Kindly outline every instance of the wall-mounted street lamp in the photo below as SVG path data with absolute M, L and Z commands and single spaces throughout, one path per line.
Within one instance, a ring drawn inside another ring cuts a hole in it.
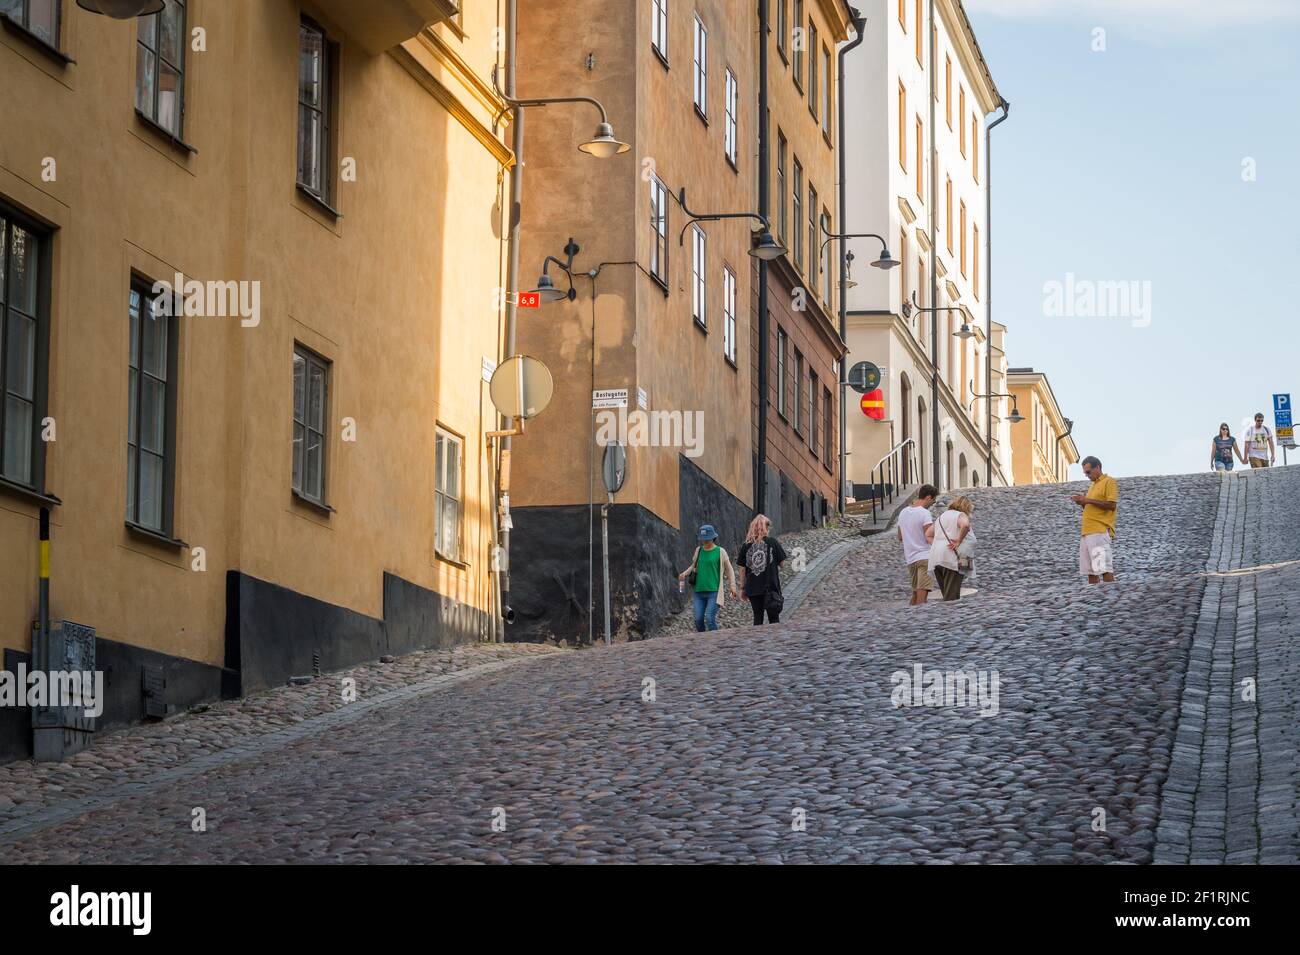
M 889 270 L 900 265 L 900 261 L 893 258 L 883 237 L 872 233 L 851 234 L 847 233 L 843 234 L 830 233 L 825 227 L 824 220 L 821 224 L 822 234 L 826 237 L 822 243 L 819 258 L 823 272 L 825 268 L 825 248 L 830 242 L 837 239 L 872 238 L 880 242 L 881 246 L 881 252 L 878 258 L 871 263 L 872 266 L 883 270 Z M 852 259 L 852 252 L 846 253 L 850 262 Z
M 124 20 L 157 14 L 164 9 L 164 0 L 77 0 L 77 5 L 88 12 L 109 16 L 111 18 Z
M 599 110 L 600 120 L 595 129 L 593 137 L 578 146 L 579 150 L 601 159 L 609 158 L 628 152 L 630 145 L 615 138 L 613 129 L 603 104 L 591 97 L 555 97 L 520 99 L 513 98 L 507 95 L 496 85 L 496 68 L 493 72 L 493 82 L 494 88 L 507 107 L 515 109 L 544 106 L 563 103 L 587 103 Z M 504 110 L 496 118 L 497 122 L 504 113 Z
M 1008 393 L 989 393 L 987 394 L 974 394 L 968 406 L 968 410 L 972 410 L 975 401 L 981 398 L 990 399 L 996 397 L 1007 397 L 1011 399 L 1012 403 L 1012 409 L 1011 413 L 1008 417 L 1008 421 L 1012 424 L 1017 424 L 1024 420 L 1024 417 L 1019 414 L 1015 396 Z M 973 382 L 971 382 L 971 387 L 973 392 Z
M 567 258 L 563 260 L 549 254 L 544 260 L 543 269 L 536 288 L 530 291 L 538 295 L 540 304 L 555 302 L 563 299 L 574 300 L 577 294 L 572 282 L 572 268 L 574 258 L 581 248 L 570 237 L 563 250 Z M 549 273 L 549 265 L 554 262 L 567 276 L 569 286 L 567 292 L 556 287 Z
M 679 203 L 689 219 L 684 225 L 679 235 L 679 246 L 683 245 L 685 232 L 694 223 L 704 221 L 714 221 L 733 218 L 748 218 L 757 220 L 761 225 L 761 229 L 755 231 L 748 254 L 761 260 L 772 261 L 786 253 L 786 248 L 776 241 L 770 231 L 770 224 L 765 216 L 752 212 L 697 214 L 691 211 L 686 203 L 686 188 L 682 187 L 679 193 Z

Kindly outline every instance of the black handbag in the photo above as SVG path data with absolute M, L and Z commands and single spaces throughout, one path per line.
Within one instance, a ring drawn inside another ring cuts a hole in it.
M 769 612 L 778 614 L 782 611 L 784 604 L 784 595 L 778 590 L 770 590 L 766 593 L 764 607 Z
M 693 590 L 695 586 L 697 578 L 697 572 L 696 568 L 699 552 L 699 548 L 697 547 L 692 560 L 692 564 L 686 577 L 687 585 Z

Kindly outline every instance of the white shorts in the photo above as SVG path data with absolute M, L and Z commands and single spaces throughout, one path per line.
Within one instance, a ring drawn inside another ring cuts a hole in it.
M 1104 532 L 1082 536 L 1079 553 L 1080 573 L 1086 576 L 1100 576 L 1107 573 L 1114 573 L 1112 541 L 1109 534 Z

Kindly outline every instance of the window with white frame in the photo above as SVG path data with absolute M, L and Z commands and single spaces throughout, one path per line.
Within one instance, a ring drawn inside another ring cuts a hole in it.
M 723 283 L 724 355 L 732 364 L 736 364 L 736 276 L 730 267 L 724 267 Z
M 463 442 L 461 438 L 439 428 L 436 433 L 435 485 L 436 509 L 435 518 L 436 522 L 435 547 L 437 555 L 453 561 L 461 561 L 462 485 L 463 453 Z
M 793 237 L 793 257 L 796 266 L 802 268 L 803 262 L 803 244 L 802 237 L 803 233 L 802 210 L 803 170 L 801 163 L 795 157 L 793 167 L 792 200 L 792 214 L 791 233 Z
M 834 259 L 830 256 L 826 256 L 822 266 L 823 270 L 823 287 L 822 291 L 824 300 L 829 304 L 833 297 L 833 272 L 832 263 Z M 820 220 L 822 229 L 825 234 L 830 234 L 831 230 L 830 214 L 823 209 Z
M 667 18 L 668 0 L 651 0 L 651 36 L 653 49 L 666 61 L 668 54 L 668 29 Z
M 329 418 L 327 409 L 330 365 L 328 361 L 301 346 L 295 346 L 293 360 L 294 405 L 293 410 L 293 465 L 292 488 L 300 496 L 319 505 L 326 504 L 326 476 L 325 472 L 326 444 L 325 422 Z
M 706 279 L 705 275 L 706 265 L 707 240 L 703 229 L 698 225 L 692 225 L 692 236 L 693 257 L 692 262 L 692 313 L 695 320 L 702 326 L 707 327 L 706 304 Z
M 786 418 L 786 395 L 788 336 L 784 330 L 778 326 L 776 342 L 776 401 L 778 413 L 782 418 Z
M 650 271 L 654 278 L 666 287 L 668 280 L 668 267 L 667 263 L 668 249 L 667 237 L 668 219 L 668 200 L 666 187 L 656 176 L 649 179 L 650 193 L 650 222 L 651 234 Z
M 707 30 L 697 13 L 694 20 L 694 104 L 701 115 L 707 116 Z
M 53 48 L 59 49 L 60 21 L 60 10 L 61 0 L 0 0 L 0 16 L 4 16 Z
M 332 134 L 334 76 L 336 67 L 335 50 L 321 27 L 304 17 L 300 25 L 297 169 L 297 184 L 313 197 L 327 204 L 332 200 L 333 169 Z
M 128 358 L 128 453 L 126 521 L 159 534 L 171 535 L 176 393 L 176 299 L 153 294 L 151 283 L 137 277 L 131 283 L 128 302 L 130 352 Z
M 737 163 L 737 149 L 738 85 L 734 74 L 729 67 L 725 73 L 725 109 L 724 148 L 726 157 L 733 166 Z

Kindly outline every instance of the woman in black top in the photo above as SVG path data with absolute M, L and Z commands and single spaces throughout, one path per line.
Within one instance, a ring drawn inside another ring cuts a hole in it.
M 760 513 L 751 522 L 745 542 L 740 549 L 737 562 L 740 568 L 741 586 L 754 611 L 754 625 L 762 625 L 766 613 L 768 622 L 778 623 L 783 601 L 779 569 L 787 556 L 778 539 L 768 536 L 771 529 L 771 521 Z

